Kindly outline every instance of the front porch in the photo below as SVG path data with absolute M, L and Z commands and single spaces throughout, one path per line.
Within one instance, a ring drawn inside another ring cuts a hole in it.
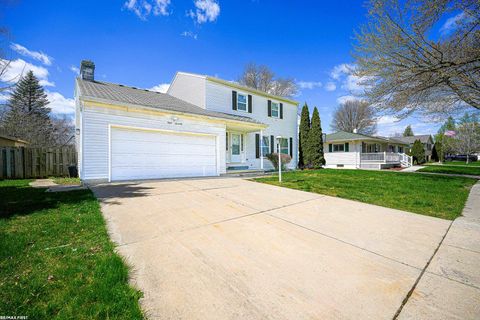
M 405 154 L 406 153 L 390 152 L 381 152 L 365 153 L 361 152 L 360 155 L 360 163 L 359 167 L 363 169 L 385 169 L 394 167 L 399 166 L 405 167 L 409 167 L 413 165 L 413 161 L 412 157 Z

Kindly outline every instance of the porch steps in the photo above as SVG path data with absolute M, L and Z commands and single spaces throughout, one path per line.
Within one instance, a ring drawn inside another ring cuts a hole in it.
M 234 166 L 229 166 L 227 167 L 227 171 L 229 170 L 234 171 L 249 170 L 249 166 L 245 165 L 232 165 Z

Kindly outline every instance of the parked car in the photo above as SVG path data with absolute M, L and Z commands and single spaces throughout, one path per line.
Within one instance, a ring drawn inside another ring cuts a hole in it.
M 448 155 L 445 157 L 445 161 L 466 161 L 467 159 L 467 155 Z M 473 162 L 478 161 L 478 156 L 476 155 L 469 155 L 468 157 L 470 162 Z

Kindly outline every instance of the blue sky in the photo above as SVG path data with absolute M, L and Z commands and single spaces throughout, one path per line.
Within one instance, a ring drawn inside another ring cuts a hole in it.
M 299 95 L 293 98 L 302 104 L 306 101 L 312 110 L 315 105 L 319 108 L 324 130 L 328 132 L 333 110 L 340 102 L 358 89 L 354 77 L 347 75 L 345 66 L 352 63 L 353 33 L 365 20 L 366 10 L 361 1 L 326 1 L 198 0 L 63 1 L 34 1 L 18 0 L 0 4 L 0 25 L 8 28 L 10 35 L 6 45 L 10 48 L 9 57 L 13 59 L 11 77 L 20 70 L 32 69 L 46 86 L 55 114 L 72 116 L 74 79 L 81 59 L 92 59 L 96 65 L 96 79 L 144 88 L 165 88 L 177 70 L 212 75 L 228 80 L 236 80 L 248 61 L 268 65 L 278 76 L 295 78 L 301 86 Z M 392 117 L 382 117 L 379 122 L 378 134 L 387 135 L 402 131 L 407 124 L 412 124 L 415 134 L 435 133 L 439 125 L 411 118 L 396 123 Z

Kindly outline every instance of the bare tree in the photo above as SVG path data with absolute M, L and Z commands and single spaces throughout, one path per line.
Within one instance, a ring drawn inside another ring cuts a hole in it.
M 254 63 L 250 63 L 245 66 L 245 68 L 239 79 L 239 83 L 254 89 L 266 92 L 270 94 L 286 97 L 290 97 L 294 95 L 299 91 L 294 80 L 290 78 L 283 78 L 275 77 L 275 74 L 270 69 L 270 68 L 264 65 L 258 65 Z
M 400 117 L 405 117 L 416 111 L 428 117 L 442 117 L 446 114 L 456 112 L 469 106 L 480 109 L 480 0 L 369 0 L 368 23 L 364 25 L 356 35 L 357 43 L 355 50 L 356 66 L 354 73 L 365 87 L 365 97 L 380 110 L 388 111 Z M 437 23 L 448 17 L 447 23 L 437 32 Z
M 56 146 L 61 146 L 70 145 L 75 143 L 75 129 L 74 125 L 71 120 L 66 116 L 61 117 L 51 117 L 51 122 L 52 122 L 54 142 Z
M 478 124 L 473 122 L 465 123 L 460 126 L 459 127 L 456 133 L 455 140 L 455 148 L 458 153 L 467 155 L 466 160 L 467 164 L 469 161 L 469 155 L 480 150 L 480 138 Z
M 368 134 L 374 134 L 376 131 L 376 121 L 375 110 L 367 102 L 359 100 L 348 100 L 337 107 L 335 111 L 331 125 L 331 129 L 335 131 L 339 131 L 354 132 L 355 130 L 359 133 Z

